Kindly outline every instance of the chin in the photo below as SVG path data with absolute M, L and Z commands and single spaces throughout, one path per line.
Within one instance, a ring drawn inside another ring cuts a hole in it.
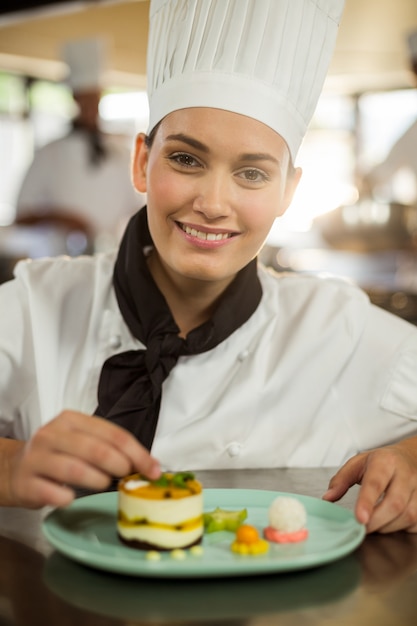
M 236 273 L 226 275 L 220 270 L 215 268 L 211 269 L 209 267 L 205 267 L 198 270 L 193 269 L 186 271 L 180 272 L 182 276 L 186 279 L 204 283 L 222 283 L 229 284 L 235 277 Z

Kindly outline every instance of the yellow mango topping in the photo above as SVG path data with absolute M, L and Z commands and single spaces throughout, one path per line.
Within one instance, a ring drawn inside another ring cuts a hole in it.
M 236 553 L 245 556 L 265 554 L 269 549 L 269 543 L 263 539 L 259 537 L 259 533 L 255 527 L 247 524 L 244 524 L 239 527 L 236 532 L 236 537 L 231 546 L 231 550 Z
M 171 499 L 179 499 L 202 493 L 202 486 L 200 482 L 194 478 L 193 474 L 189 472 L 179 472 L 177 473 L 164 473 L 155 481 L 148 481 L 139 474 L 130 475 L 120 481 L 120 488 L 130 495 L 152 500 Z M 131 483 L 136 480 L 139 485 L 135 488 L 126 488 L 126 483 Z

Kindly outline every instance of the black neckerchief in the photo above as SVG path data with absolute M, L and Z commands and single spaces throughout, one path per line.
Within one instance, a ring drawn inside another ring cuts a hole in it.
M 213 349 L 247 321 L 255 311 L 262 296 L 262 289 L 257 273 L 257 263 L 256 258 L 240 271 L 221 297 L 211 319 L 191 331 L 184 340 L 178 336 L 179 330 L 164 297 L 151 276 L 144 251 L 152 242 L 148 227 L 146 206 L 131 218 L 121 243 L 114 271 L 113 282 L 119 307 L 125 321 L 133 335 L 145 345 L 147 349 L 132 350 L 115 355 L 106 360 L 101 371 L 98 389 L 98 407 L 95 414 L 105 417 L 132 432 L 147 449 L 151 448 L 157 424 L 162 394 L 162 385 L 180 356 L 194 355 Z
M 87 138 L 89 150 L 90 164 L 94 167 L 98 167 L 108 157 L 108 151 L 104 142 L 102 132 L 97 128 L 91 128 L 86 126 L 78 120 L 76 118 L 72 123 L 72 133 L 80 132 L 84 133 Z

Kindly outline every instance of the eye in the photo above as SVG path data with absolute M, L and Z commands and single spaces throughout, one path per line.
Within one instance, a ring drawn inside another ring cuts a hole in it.
M 201 164 L 195 157 L 188 153 L 182 152 L 177 152 L 168 156 L 168 159 L 172 162 L 178 165 L 183 168 L 190 168 L 201 167 Z
M 269 176 L 263 171 L 256 168 L 247 168 L 241 171 L 236 174 L 246 182 L 251 183 L 261 183 L 265 182 L 269 180 Z

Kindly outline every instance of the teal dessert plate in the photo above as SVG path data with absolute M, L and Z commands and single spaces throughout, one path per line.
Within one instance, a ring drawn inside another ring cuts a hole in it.
M 296 544 L 271 544 L 268 553 L 257 556 L 244 556 L 233 553 L 230 548 L 235 533 L 222 531 L 204 535 L 202 555 L 195 555 L 187 550 L 185 559 L 177 560 L 168 553 L 161 553 L 161 558 L 155 561 L 147 559 L 146 552 L 123 546 L 117 535 L 117 492 L 112 492 L 86 496 L 78 499 L 65 509 L 56 509 L 45 518 L 42 529 L 46 538 L 59 553 L 86 566 L 115 573 L 135 576 L 169 578 L 197 578 L 247 576 L 301 570 L 324 565 L 342 558 L 354 551 L 364 539 L 365 527 L 357 522 L 352 512 L 338 505 L 308 496 L 279 492 L 248 489 L 204 489 L 204 511 L 210 511 L 217 507 L 230 510 L 247 509 L 248 517 L 244 522 L 255 526 L 261 535 L 264 527 L 268 525 L 268 508 L 277 496 L 292 496 L 304 504 L 307 513 L 308 539 Z

